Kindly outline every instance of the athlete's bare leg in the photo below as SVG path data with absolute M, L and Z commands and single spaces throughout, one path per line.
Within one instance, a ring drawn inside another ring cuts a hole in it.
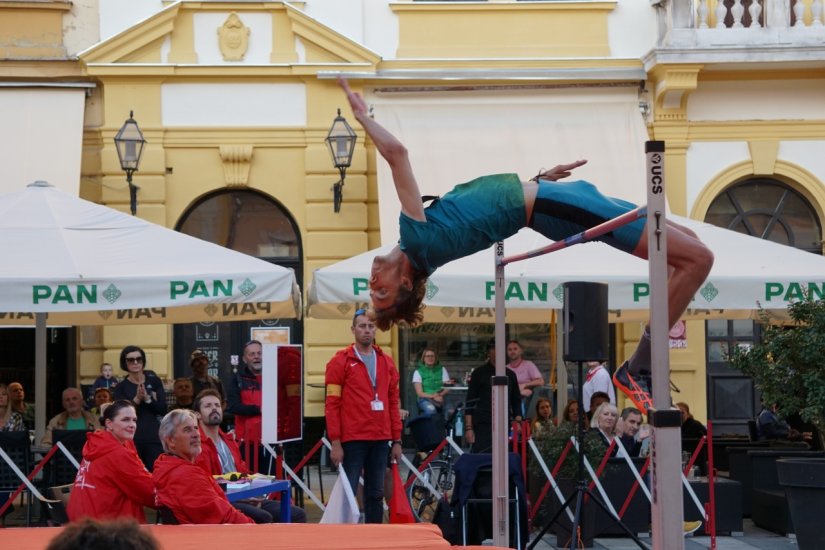
M 693 231 L 668 219 L 667 224 L 667 262 L 669 270 L 668 289 L 668 314 L 669 328 L 675 324 L 687 308 L 698 290 L 707 277 L 713 264 L 714 258 L 712 253 Z M 647 224 L 645 230 L 633 254 L 643 259 L 648 259 Z
M 713 264 L 713 254 L 692 230 L 668 220 L 667 234 L 668 292 L 668 313 L 669 329 L 677 322 L 706 278 Z M 649 327 L 646 327 L 638 346 L 630 359 L 619 367 L 613 376 L 614 384 L 630 398 L 638 408 L 644 411 L 652 406 L 650 395 L 636 382 L 641 371 L 650 371 L 650 340 Z M 648 259 L 648 245 L 647 232 L 643 231 L 642 237 L 633 254 L 644 259 Z

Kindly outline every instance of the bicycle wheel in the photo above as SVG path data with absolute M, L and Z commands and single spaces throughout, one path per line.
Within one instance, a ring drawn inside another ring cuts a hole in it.
M 432 522 L 438 502 L 438 497 L 419 477 L 415 477 L 407 492 L 413 513 L 420 522 Z M 420 473 L 428 484 L 443 494 L 446 492 L 448 499 L 452 492 L 453 480 L 453 474 L 447 462 L 442 460 L 434 460 Z

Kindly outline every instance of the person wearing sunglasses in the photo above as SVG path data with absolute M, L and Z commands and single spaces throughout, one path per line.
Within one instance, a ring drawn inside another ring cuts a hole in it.
M 354 494 L 362 471 L 364 482 L 364 510 L 366 523 L 382 523 L 383 515 L 384 479 L 389 451 L 393 460 L 399 460 L 402 451 L 399 385 L 399 373 L 392 359 L 373 343 L 376 326 L 363 308 L 355 312 L 351 328 L 355 343 L 337 352 L 326 366 L 326 391 L 325 410 L 327 433 L 332 446 L 330 458 L 335 466 L 342 464 Z
M 129 345 L 122 349 L 120 356 L 120 368 L 129 374 L 114 388 L 113 399 L 131 401 L 135 405 L 137 416 L 137 426 L 134 438 L 134 444 L 141 459 L 147 469 L 151 472 L 158 456 L 163 453 L 163 449 L 158 434 L 160 424 L 158 419 L 167 413 L 166 396 L 162 381 L 153 371 L 146 369 L 146 355 L 143 349 L 137 346 Z

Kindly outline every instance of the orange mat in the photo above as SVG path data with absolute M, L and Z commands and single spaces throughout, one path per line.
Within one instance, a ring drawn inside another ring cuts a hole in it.
M 292 549 L 332 549 L 336 550 L 363 549 L 421 550 L 450 548 L 450 544 L 442 537 L 439 528 L 431 524 L 422 523 L 405 525 L 350 525 L 308 524 L 228 525 L 152 525 L 146 526 L 166 550 L 202 550 L 206 548 Z M 20 550 L 30 550 L 44 549 L 62 528 L 16 528 L 0 529 L 0 537 Z

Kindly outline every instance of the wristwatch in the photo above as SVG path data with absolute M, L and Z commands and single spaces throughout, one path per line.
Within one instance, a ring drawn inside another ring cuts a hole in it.
M 392 443 L 393 445 L 398 444 L 398 445 L 402 445 L 402 441 L 400 440 L 394 440 Z

